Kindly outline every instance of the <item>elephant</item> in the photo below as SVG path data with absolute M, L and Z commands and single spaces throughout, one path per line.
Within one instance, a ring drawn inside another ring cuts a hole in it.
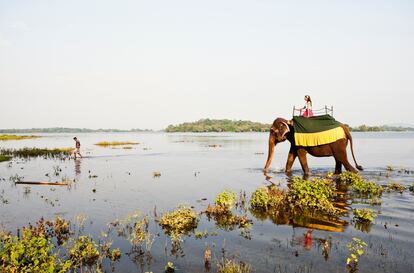
M 315 146 L 297 146 L 295 143 L 294 133 L 295 134 L 292 122 L 282 118 L 277 118 L 273 123 L 270 129 L 268 153 L 266 164 L 263 170 L 264 174 L 266 174 L 272 160 L 276 144 L 287 140 L 292 144 L 289 151 L 285 170 L 287 174 L 291 173 L 292 166 L 297 156 L 298 157 L 305 177 L 309 175 L 309 171 L 306 154 L 309 154 L 316 157 L 326 157 L 333 156 L 336 162 L 335 169 L 335 174 L 340 174 L 342 171 L 342 164 L 347 171 L 358 173 L 357 169 L 362 171 L 363 167 L 357 164 L 354 154 L 352 137 L 348 129 L 345 125 L 341 124 L 340 125 L 344 131 L 346 138 L 342 138 L 331 143 Z M 346 148 L 349 140 L 352 154 L 356 166 L 356 170 L 348 161 Z

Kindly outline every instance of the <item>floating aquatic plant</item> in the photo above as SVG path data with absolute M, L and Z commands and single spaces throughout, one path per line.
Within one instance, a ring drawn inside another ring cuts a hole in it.
M 294 177 L 291 181 L 289 190 L 286 196 L 286 200 L 293 211 L 299 210 L 300 211 L 312 211 L 325 213 L 330 214 L 337 214 L 338 210 L 333 204 L 333 199 L 336 195 L 335 189 L 332 180 L 324 179 L 314 179 L 311 181 L 303 179 L 299 177 Z
M 217 195 L 215 201 L 216 206 L 221 208 L 224 211 L 230 211 L 233 207 L 236 202 L 236 193 L 233 191 L 228 190 L 224 190 Z
M 377 216 L 378 215 L 374 213 L 372 209 L 366 208 L 362 209 L 356 209 L 353 211 L 354 215 L 354 220 L 364 223 L 371 223 Z
M 81 236 L 73 242 L 73 247 L 69 251 L 70 258 L 74 266 L 79 266 L 81 267 L 85 265 L 90 266 L 96 265 L 100 256 L 99 250 L 98 249 L 98 245 L 94 242 L 92 238 L 88 236 Z
M 364 253 L 364 249 L 366 248 L 367 244 L 360 239 L 354 237 L 351 242 L 348 243 L 347 246 L 349 253 L 349 255 L 347 259 L 347 267 L 353 272 L 355 272 L 357 268 L 357 265 L 359 261 L 359 257 L 363 255 Z
M 267 187 L 263 186 L 255 190 L 252 194 L 250 200 L 250 204 L 253 209 L 264 210 L 266 211 L 270 209 L 274 209 L 280 206 L 284 201 L 285 196 L 285 192 L 274 185 L 273 185 L 269 187 Z
M 366 195 L 379 195 L 381 194 L 383 190 L 382 186 L 381 186 L 376 183 L 372 181 L 368 181 L 362 178 L 359 174 L 350 172 L 344 172 L 339 175 L 338 180 L 341 183 L 346 183 L 344 184 L 350 185 L 351 189 L 356 193 Z
M 174 266 L 173 262 L 167 262 L 167 264 L 164 269 L 164 272 L 167 273 L 172 273 L 176 271 L 176 267 Z
M 67 260 L 62 260 L 58 258 L 55 246 L 51 243 L 51 239 L 46 237 L 46 235 L 42 233 L 38 234 L 33 234 L 32 230 L 24 228 L 21 237 L 15 236 L 8 234 L 0 233 L 0 272 L 53 272 L 67 272 L 71 267 L 71 261 Z
M 393 191 L 397 191 L 401 193 L 403 193 L 406 188 L 405 187 L 405 186 L 398 182 L 388 182 L 386 186 L 386 190 L 389 192 Z
M 165 230 L 167 235 L 171 237 L 174 242 L 180 240 L 183 235 L 187 235 L 197 227 L 199 220 L 197 213 L 192 209 L 186 206 L 182 205 L 177 207 L 174 211 L 164 214 L 159 221 L 160 226 Z

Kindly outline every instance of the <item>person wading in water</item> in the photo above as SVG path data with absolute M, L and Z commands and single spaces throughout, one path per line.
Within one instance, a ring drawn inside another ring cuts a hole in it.
M 77 153 L 82 159 L 82 156 L 80 152 L 80 145 L 81 147 L 80 141 L 76 138 L 78 137 L 74 137 L 73 140 L 74 140 L 76 144 L 75 144 L 76 146 L 74 147 L 76 147 L 73 153 L 74 159 L 76 160 Z

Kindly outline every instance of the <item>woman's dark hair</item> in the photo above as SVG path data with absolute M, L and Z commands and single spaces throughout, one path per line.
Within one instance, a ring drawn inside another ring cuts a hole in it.
M 76 137 L 72 138 L 75 140 L 78 138 Z
M 312 101 L 309 95 L 305 95 L 306 101 L 311 103 L 311 107 L 312 105 Z

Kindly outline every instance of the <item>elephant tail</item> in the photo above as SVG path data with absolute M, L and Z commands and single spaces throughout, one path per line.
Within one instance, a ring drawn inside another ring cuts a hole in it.
M 357 161 L 356 161 L 353 149 L 353 142 L 352 137 L 348 128 L 344 125 L 342 125 L 342 129 L 343 128 L 347 138 L 350 142 L 350 146 L 353 159 L 355 163 L 357 169 L 361 171 L 363 170 L 363 167 L 360 165 L 358 165 Z

